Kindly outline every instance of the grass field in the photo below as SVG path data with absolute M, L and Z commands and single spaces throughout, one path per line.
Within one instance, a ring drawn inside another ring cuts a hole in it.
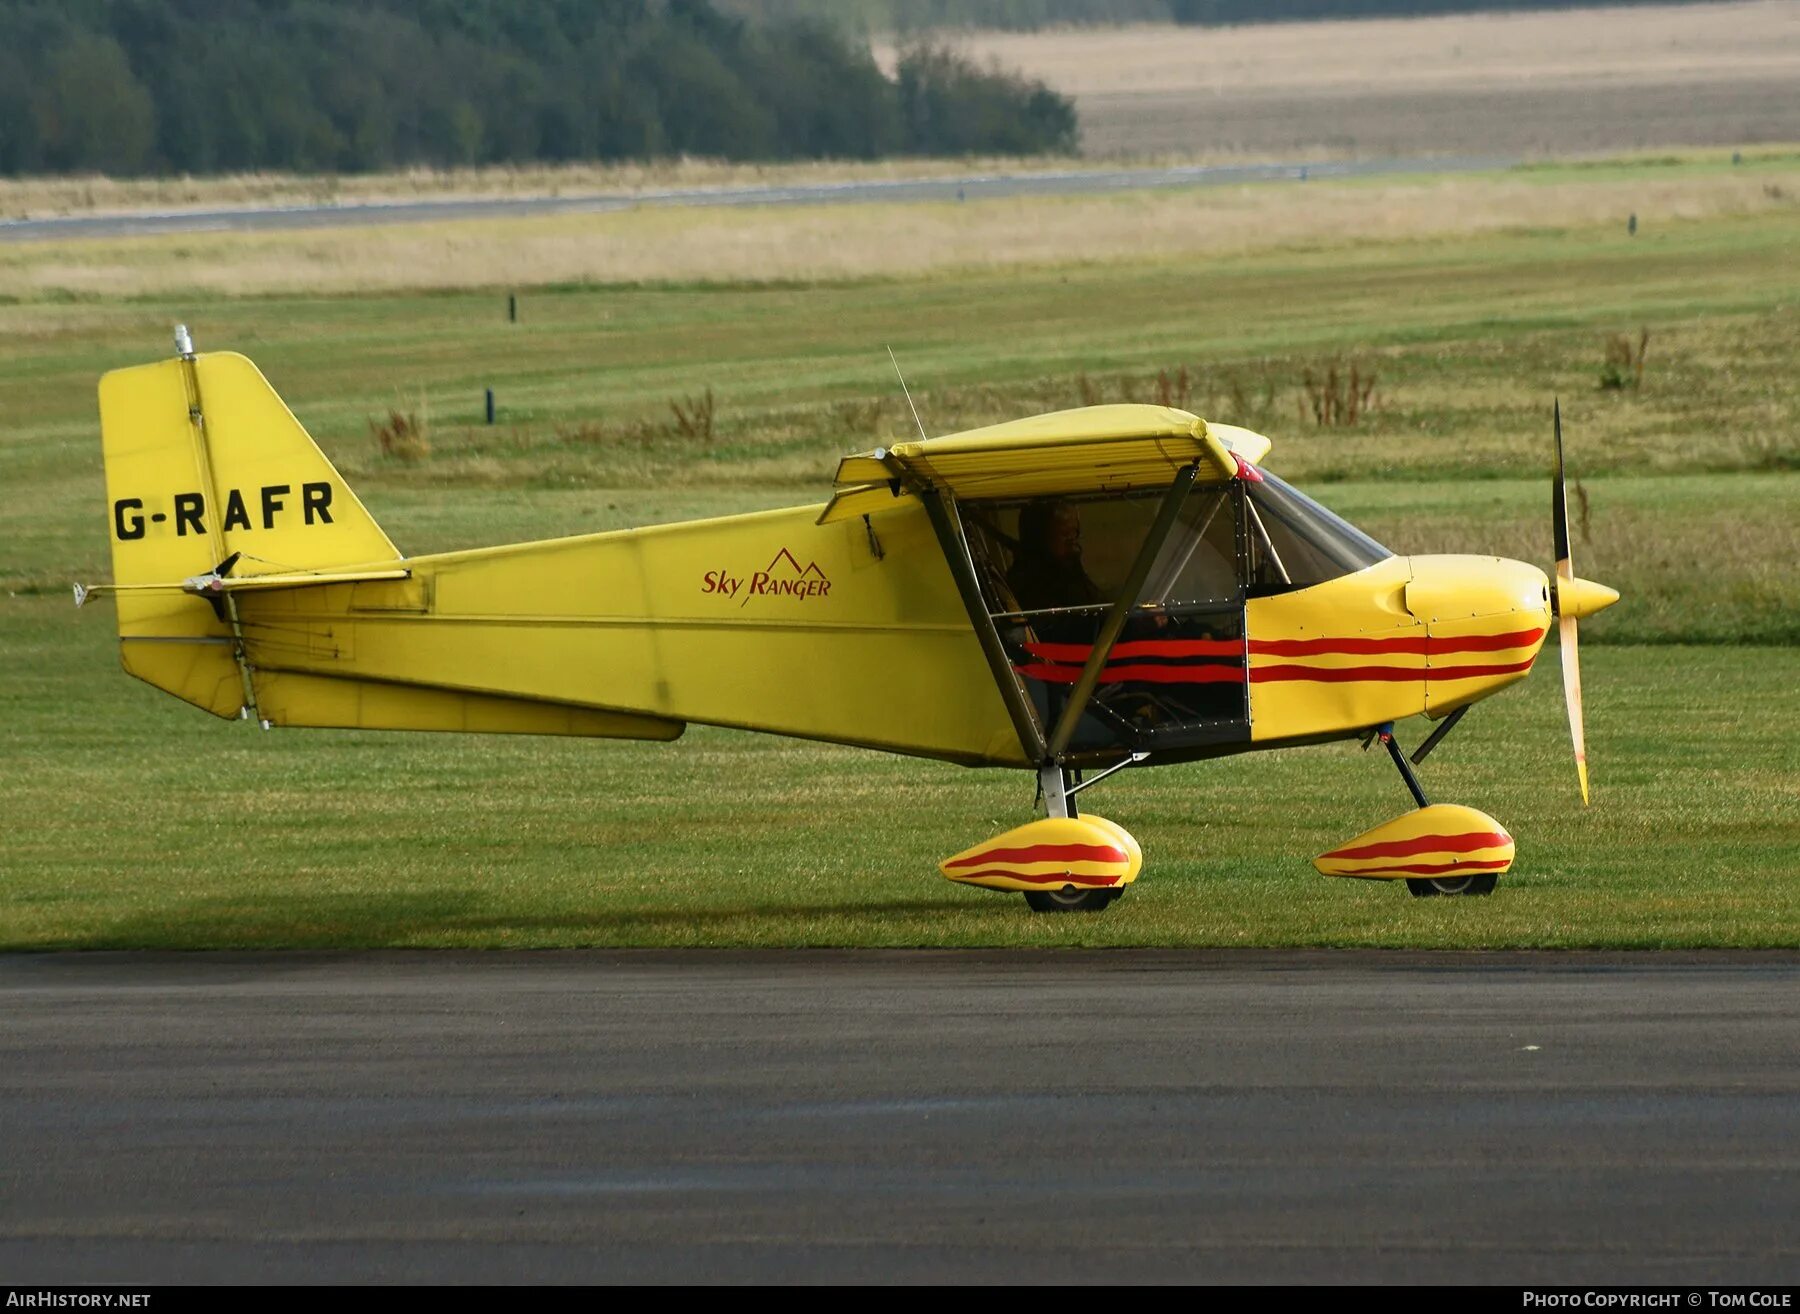
M 1788 0 L 1740 0 L 1736 3 L 1470 14 L 1201 28 L 1142 25 L 1111 29 L 978 34 L 964 39 L 972 54 L 1022 69 L 1074 98 L 1083 124 L 1083 151 L 1098 156 L 1204 148 L 1253 154 L 1316 151 L 1354 155 L 1563 154 L 1672 144 L 1707 145 L 1793 139 L 1800 131 L 1800 100 L 1790 91 L 1800 73 L 1800 22 Z
M 1027 197 L 960 203 L 664 208 L 360 228 L 216 233 L 0 244 L 0 297 L 23 303 L 434 289 L 563 287 L 572 284 L 692 283 L 787 284 L 976 273 L 1078 260 L 1084 264 L 1160 261 L 1215 266 L 1273 252 L 1328 252 L 1341 264 L 1346 250 L 1373 244 L 1365 269 L 1392 262 L 1402 241 L 1463 242 L 1494 234 L 1589 234 L 1619 250 L 1633 214 L 1645 244 L 1701 219 L 1765 220 L 1777 230 L 1800 224 L 1800 148 L 1771 146 L 1744 152 L 1697 152 L 1463 175 L 1363 179 L 1354 182 L 1209 186 L 1142 193 Z
M 328 296 L 37 295 L 0 308 L 0 384 L 11 418 L 0 439 L 0 945 L 1082 944 L 1791 945 L 1800 943 L 1800 712 L 1800 441 L 1800 276 L 1792 212 L 1776 208 L 1671 219 L 1628 239 L 1609 222 L 1387 241 L 1376 228 L 1203 264 L 1160 256 L 784 284 L 730 280 L 541 288 L 510 327 L 493 288 Z M 1324 881 L 1305 860 L 1407 805 L 1389 766 L 1343 745 L 1131 774 L 1091 797 L 1142 839 L 1151 862 L 1138 888 L 1102 918 L 1028 918 L 1015 900 L 951 887 L 933 874 L 937 859 L 1029 815 L 1025 780 L 698 728 L 676 746 L 255 731 L 214 722 L 119 675 L 108 611 L 68 607 L 67 582 L 107 573 L 92 385 L 104 368 L 161 356 L 174 319 L 190 322 L 202 347 L 243 349 L 260 363 L 404 549 L 417 552 L 819 499 L 836 456 L 906 430 L 882 347 L 893 344 L 935 431 L 1088 400 L 1170 398 L 1274 435 L 1271 463 L 1402 551 L 1490 550 L 1548 564 L 1547 404 L 1560 394 L 1587 513 L 1575 540 L 1581 572 L 1622 588 L 1626 602 L 1583 627 L 1596 807 L 1578 808 L 1553 655 L 1525 686 L 1481 707 L 1427 765 L 1437 796 L 1486 808 L 1520 836 L 1517 871 L 1489 901 L 1412 901 L 1393 888 Z M 1301 418 L 1307 383 L 1335 361 L 1377 373 L 1377 408 L 1355 429 L 1322 429 Z M 394 406 L 428 416 L 431 452 L 412 462 L 381 454 L 368 426 Z M 1598 386 L 1607 338 L 1650 332 L 1641 385 Z M 719 408 L 711 436 L 680 434 L 668 405 L 712 389 Z M 189 236 L 145 255 L 171 265 L 210 258 Z M 479 424 L 482 387 L 499 396 L 502 424 Z
M 908 179 L 972 172 L 986 173 L 1084 167 L 1080 158 L 1012 157 L 930 158 L 782 163 L 735 162 L 698 158 L 645 162 L 495 165 L 457 168 L 414 168 L 383 173 L 311 175 L 279 173 L 131 178 L 91 175 L 0 178 L 0 219 L 244 207 L 275 207 L 525 196 L 638 193 L 662 190 Z
M 1488 900 L 1413 900 L 1399 887 L 1321 879 L 1306 860 L 1410 805 L 1389 764 L 1346 744 L 1142 773 L 1097 788 L 1089 806 L 1128 825 L 1147 851 L 1147 875 L 1102 917 L 1030 917 L 1019 898 L 953 887 L 933 874 L 940 858 L 1026 817 L 1031 788 L 1018 773 L 981 772 L 699 728 L 673 746 L 257 731 L 211 721 L 118 676 L 101 618 L 41 600 L 13 606 L 0 656 L 8 821 L 0 943 L 4 948 L 289 946 L 1345 944 L 1399 946 L 1791 946 L 1800 941 L 1800 789 L 1792 766 L 1792 715 L 1772 715 L 1800 679 L 1795 649 L 1604 647 L 1585 654 L 1597 803 L 1580 810 L 1552 660 L 1523 688 L 1482 706 L 1426 765 L 1437 796 L 1481 804 L 1519 835 L 1519 865 Z

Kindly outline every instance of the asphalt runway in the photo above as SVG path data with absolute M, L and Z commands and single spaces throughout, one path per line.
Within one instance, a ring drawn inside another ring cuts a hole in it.
M 132 236 L 209 231 L 258 231 L 604 212 L 644 207 L 742 206 L 969 200 L 1041 195 L 1069 195 L 1252 182 L 1475 171 L 1507 167 L 1512 157 L 1457 157 L 1111 170 L 1050 170 L 1000 174 L 954 175 L 941 178 L 655 190 L 546 197 L 521 196 L 281 207 L 248 207 L 0 220 L 0 242 Z
M 0 958 L 0 1262 L 8 1283 L 738 1281 L 1795 1283 L 1800 1273 L 1800 955 L 1153 953 L 1023 954 L 933 952 L 59 955 Z

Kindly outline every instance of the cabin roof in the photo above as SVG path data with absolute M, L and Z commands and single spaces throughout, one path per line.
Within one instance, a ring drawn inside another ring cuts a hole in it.
M 1112 404 L 1045 414 L 934 438 L 899 443 L 842 459 L 836 475 L 837 492 L 821 523 L 890 507 L 906 495 L 930 487 L 947 491 L 959 499 L 1029 497 L 1166 487 L 1183 467 L 1198 463 L 1201 482 L 1219 482 L 1238 476 L 1238 459 L 1255 464 L 1272 446 L 1267 438 L 1236 426 L 1211 424 L 1184 410 L 1145 404 Z

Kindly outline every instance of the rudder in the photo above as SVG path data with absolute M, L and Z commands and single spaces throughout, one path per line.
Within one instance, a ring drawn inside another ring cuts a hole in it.
M 99 394 L 114 583 L 123 589 L 117 597 L 122 660 L 127 672 L 216 715 L 233 717 L 254 698 L 240 661 L 227 608 L 171 587 L 136 591 L 207 574 L 227 564 L 233 578 L 396 562 L 400 554 L 254 364 L 242 355 L 223 352 L 194 355 L 110 372 L 101 379 Z

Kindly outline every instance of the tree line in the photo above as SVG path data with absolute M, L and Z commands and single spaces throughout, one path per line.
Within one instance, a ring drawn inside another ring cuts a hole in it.
M 1036 81 L 971 63 L 944 47 L 921 43 L 905 48 L 891 77 L 842 25 L 805 15 L 752 18 L 702 0 L 0 0 L 0 173 L 297 171 L 323 172 L 546 161 L 643 160 L 688 154 L 740 160 L 1065 152 L 1075 149 L 1078 128 L 1073 104 Z

